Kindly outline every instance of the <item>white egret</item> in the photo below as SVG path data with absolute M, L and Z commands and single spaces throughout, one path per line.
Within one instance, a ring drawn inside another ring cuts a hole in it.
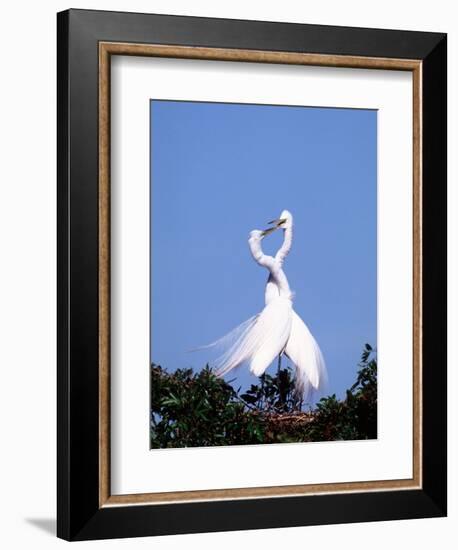
M 309 395 L 312 391 L 322 389 L 327 377 L 325 363 L 318 344 L 303 321 L 294 310 L 292 304 L 293 296 L 283 269 L 283 263 L 291 248 L 293 233 L 293 217 L 289 211 L 284 210 L 278 219 L 270 222 L 274 227 L 263 231 L 257 230 L 251 231 L 248 242 L 251 253 L 257 264 L 267 269 L 269 273 L 265 291 L 265 307 L 259 314 L 244 322 L 224 337 L 209 346 L 222 345 L 229 349 L 216 361 L 216 375 L 221 377 L 245 363 L 249 365 L 250 371 L 257 376 L 261 376 L 278 355 L 279 359 L 283 353 L 288 357 L 295 367 L 295 387 L 298 395 Z M 262 238 L 280 228 L 284 231 L 284 242 L 274 257 L 264 254 L 261 245 Z

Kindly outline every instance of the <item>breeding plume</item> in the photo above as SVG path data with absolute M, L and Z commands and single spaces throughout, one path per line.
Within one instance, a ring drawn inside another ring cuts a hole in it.
M 326 370 L 323 356 L 317 343 L 305 324 L 293 309 L 293 298 L 288 281 L 283 269 L 283 264 L 292 246 L 293 232 L 293 218 L 290 212 L 286 210 L 281 213 L 279 219 L 269 222 L 273 226 L 265 231 L 255 230 L 251 232 L 248 241 L 251 254 L 257 264 L 269 271 L 265 292 L 265 307 L 261 312 L 243 323 L 231 332 L 210 346 L 221 345 L 227 348 L 225 352 L 216 362 L 216 376 L 222 376 L 243 364 L 247 364 L 251 372 L 257 376 L 261 376 L 276 358 L 284 354 L 288 357 L 295 368 L 295 390 L 301 395 L 308 395 L 311 391 L 321 389 L 326 380 Z M 277 229 L 282 229 L 284 234 L 283 244 L 274 257 L 264 254 L 261 245 L 263 238 Z

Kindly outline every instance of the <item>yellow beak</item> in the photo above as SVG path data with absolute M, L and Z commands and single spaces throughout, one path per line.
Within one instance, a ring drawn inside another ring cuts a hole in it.
M 280 228 L 282 224 L 283 224 L 287 221 L 285 220 L 287 219 L 281 218 L 273 220 L 267 223 L 270 225 L 273 224 L 275 225 L 275 228 Z
M 273 228 L 269 228 L 262 231 L 262 237 L 264 237 L 275 231 L 279 227 L 271 227 Z

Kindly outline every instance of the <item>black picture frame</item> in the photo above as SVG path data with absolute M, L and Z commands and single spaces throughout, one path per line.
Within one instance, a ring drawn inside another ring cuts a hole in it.
M 65 540 L 79 540 L 267 528 L 445 516 L 447 498 L 446 475 L 446 180 L 446 34 L 266 22 L 79 10 L 68 10 L 57 15 L 58 80 L 57 175 L 58 203 L 57 239 L 58 243 L 58 464 L 57 535 Z M 414 490 L 384 491 L 182 503 L 107 507 L 99 506 L 99 342 L 98 279 L 99 273 L 98 152 L 98 45 L 100 41 L 292 52 L 420 60 L 422 64 L 422 230 L 422 274 L 421 298 L 423 311 L 422 364 L 422 488 Z

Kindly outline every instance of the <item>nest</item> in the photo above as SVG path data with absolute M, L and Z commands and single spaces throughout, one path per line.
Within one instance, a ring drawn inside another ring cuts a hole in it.
M 315 414 L 311 412 L 276 413 L 271 412 L 264 415 L 269 430 L 276 432 L 285 432 L 294 431 L 308 424 L 314 420 Z

